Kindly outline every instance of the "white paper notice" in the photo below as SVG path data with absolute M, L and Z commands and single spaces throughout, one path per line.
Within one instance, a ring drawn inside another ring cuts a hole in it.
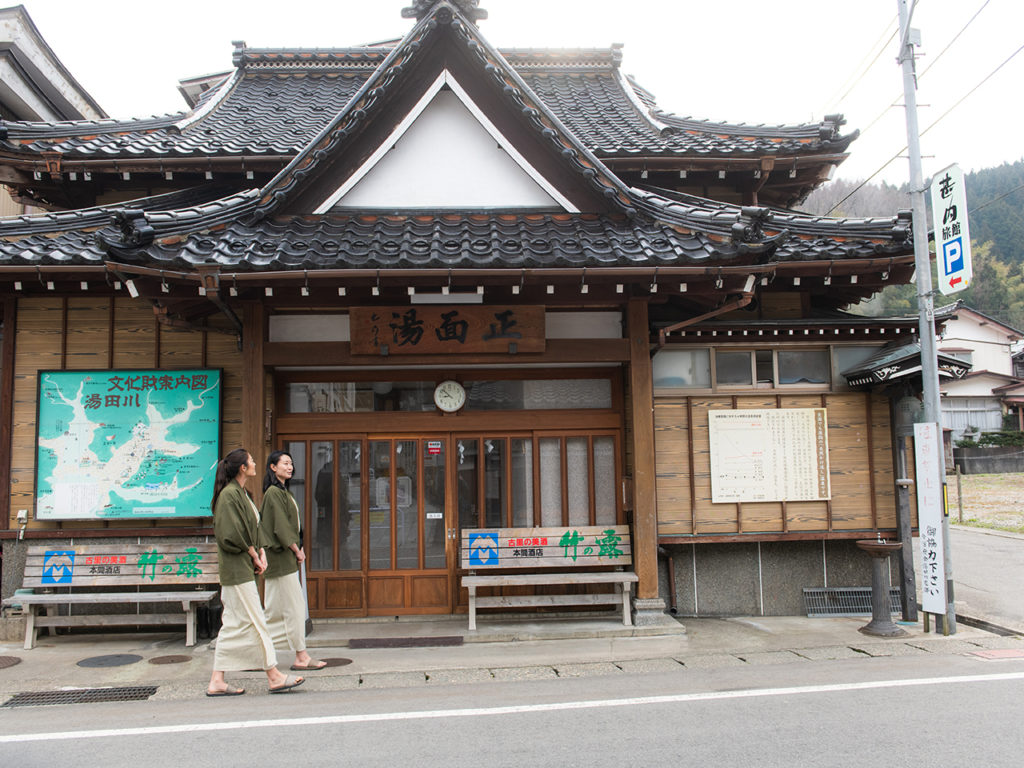
M 716 410 L 708 412 L 711 467 L 712 502 L 716 503 L 821 500 L 830 498 L 826 408 L 808 408 L 804 409 Z

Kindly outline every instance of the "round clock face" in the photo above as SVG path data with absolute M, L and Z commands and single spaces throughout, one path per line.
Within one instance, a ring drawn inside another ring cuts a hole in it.
M 449 413 L 457 411 L 464 406 L 466 399 L 466 392 L 462 385 L 453 380 L 446 380 L 437 385 L 434 392 L 434 401 L 437 407 L 441 410 Z

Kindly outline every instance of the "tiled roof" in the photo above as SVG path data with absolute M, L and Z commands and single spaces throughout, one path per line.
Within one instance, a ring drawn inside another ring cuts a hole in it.
M 40 123 L 5 122 L 0 129 L 0 148 L 10 153 L 59 152 L 73 158 L 204 157 L 240 155 L 294 155 L 337 115 L 392 50 L 388 45 L 333 49 L 235 49 L 235 74 L 205 96 L 193 111 L 143 119 Z M 681 117 L 660 110 L 649 93 L 622 74 L 619 68 L 621 53 L 617 47 L 606 49 L 510 49 L 501 53 L 539 100 L 587 147 L 599 157 L 801 155 L 843 152 L 856 135 L 840 136 L 841 116 L 829 116 L 820 125 L 766 126 L 721 123 Z
M 63 213 L 64 234 L 54 235 L 53 215 L 19 218 L 18 236 L 0 241 L 0 266 L 99 264 L 112 253 L 119 259 L 157 268 L 187 268 L 209 263 L 244 271 L 272 271 L 297 269 L 508 268 L 706 266 L 795 261 L 873 259 L 905 255 L 911 251 L 909 221 L 903 217 L 831 220 L 773 209 L 731 206 L 697 199 L 673 200 L 647 192 L 632 192 L 637 216 L 582 214 L 519 214 L 339 215 L 253 218 L 260 194 L 259 189 L 179 210 L 106 212 L 117 226 L 98 229 L 98 213 L 77 219 Z

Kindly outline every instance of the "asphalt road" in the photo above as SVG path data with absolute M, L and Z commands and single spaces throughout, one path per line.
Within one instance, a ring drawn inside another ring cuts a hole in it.
M 82 705 L 0 711 L 0 765 L 47 768 L 71 762 L 88 765 L 204 768 L 285 763 L 302 766 L 575 766 L 669 765 L 794 767 L 917 764 L 925 754 L 969 765 L 1019 766 L 1023 740 L 1019 727 L 1024 711 L 1024 656 L 997 661 L 958 653 L 688 671 L 681 674 L 633 674 L 616 678 L 613 689 L 606 678 L 527 680 L 485 686 L 445 685 L 429 688 L 321 692 L 300 691 L 277 697 Z
M 957 613 L 976 618 L 980 618 L 992 623 L 1024 634 L 1024 572 L 1024 536 L 981 529 L 951 526 L 950 533 L 953 568 L 954 596 Z

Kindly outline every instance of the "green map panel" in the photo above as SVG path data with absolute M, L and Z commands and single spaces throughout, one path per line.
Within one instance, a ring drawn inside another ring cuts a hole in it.
M 37 434 L 36 519 L 152 518 L 209 516 L 215 470 L 219 455 L 221 396 L 221 371 L 214 369 L 169 370 L 44 371 L 39 373 Z

